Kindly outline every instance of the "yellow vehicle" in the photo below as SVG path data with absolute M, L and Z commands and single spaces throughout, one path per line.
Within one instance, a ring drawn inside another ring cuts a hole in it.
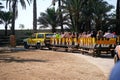
M 36 49 L 43 49 L 41 48 L 46 47 L 50 49 L 50 39 L 53 35 L 53 33 L 35 33 L 31 35 L 31 37 L 23 40 L 24 44 L 24 48 L 28 49 L 30 47 L 36 47 Z

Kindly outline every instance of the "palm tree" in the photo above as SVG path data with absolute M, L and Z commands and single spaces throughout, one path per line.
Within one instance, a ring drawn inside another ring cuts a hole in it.
M 7 36 L 7 28 L 9 23 L 10 25 L 12 18 L 12 12 L 3 12 L 3 10 L 0 14 L 1 16 L 1 20 L 4 25 L 5 23 L 5 36 Z
M 10 10 L 11 8 L 13 13 L 12 16 L 13 14 L 12 21 L 12 28 L 11 26 L 12 35 L 15 35 L 15 19 L 17 15 L 16 13 L 19 12 L 16 10 L 18 10 L 17 6 L 18 8 L 18 2 L 20 2 L 23 9 L 26 9 L 26 5 L 25 0 L 3 0 L 6 1 L 7 6 L 9 6 Z M 27 0 L 28 4 L 30 4 L 31 0 Z
M 68 15 L 71 21 L 72 27 L 71 25 L 71 29 L 75 32 L 81 32 L 80 27 L 80 20 L 81 16 L 82 6 L 85 4 L 83 3 L 88 1 L 86 0 L 63 0 L 63 2 L 64 6 L 62 6 L 63 10 L 68 13 L 65 13 Z
M 0 12 L 3 7 L 4 9 L 4 7 L 0 1 Z
M 107 13 L 108 12 L 114 7 L 110 5 L 109 4 L 102 0 L 61 0 L 63 4 L 61 7 L 62 9 L 62 13 L 65 13 L 63 17 L 64 19 L 64 16 L 68 16 L 68 20 L 71 21 L 71 26 L 69 26 L 73 31 L 78 32 L 82 32 L 84 30 L 89 31 L 87 30 L 91 30 L 91 24 L 93 20 L 94 22 L 95 21 L 94 23 L 95 25 L 95 23 L 98 24 L 97 22 L 98 21 L 99 23 L 100 21 L 99 25 L 101 26 L 98 26 L 96 25 L 96 28 L 99 29 L 99 27 L 103 26 L 101 25 L 103 21 L 102 21 L 104 17 L 104 21 L 107 16 L 108 16 Z M 95 20 L 97 20 L 96 22 Z M 54 1 L 55 3 L 55 0 Z
M 95 16 L 96 28 L 98 30 L 103 29 L 103 26 L 106 24 L 104 23 L 103 25 L 103 22 L 106 22 L 109 17 L 108 12 L 110 12 L 110 10 L 114 8 L 113 6 L 109 4 L 105 1 L 101 0 L 99 0 L 95 2 L 95 6 L 94 6 L 95 8 L 94 12 Z
M 59 15 L 58 13 L 59 17 L 59 20 L 61 28 L 61 32 L 64 32 L 63 25 L 63 19 L 62 10 L 61 5 L 62 7 L 62 2 L 63 0 L 52 0 L 52 5 L 56 6 L 55 5 L 55 1 L 56 3 L 58 1 L 58 5 Z
M 36 0 L 33 0 L 33 32 L 37 32 L 37 4 Z
M 19 24 L 19 28 L 21 28 L 21 30 L 24 29 L 25 25 L 24 27 L 24 24 Z
M 4 7 L 0 1 L 0 20 L 2 16 L 1 13 L 2 13 L 1 9 L 5 8 Z M 0 25 L 2 23 L 1 19 L 0 21 Z
M 46 27 L 50 27 L 51 25 L 52 29 L 52 32 L 56 32 L 56 27 L 59 26 L 59 20 L 58 15 L 58 11 L 55 11 L 55 8 L 48 8 L 45 13 L 41 13 L 39 18 L 38 19 L 38 25 L 41 25 L 39 26 L 45 28 Z
M 79 14 L 79 19 L 74 22 L 77 22 L 78 20 L 78 25 L 79 25 L 77 29 L 81 29 L 81 27 L 79 27 L 81 23 L 81 21 L 84 26 L 85 31 L 88 31 L 92 29 L 91 23 L 93 22 L 91 21 L 95 21 L 96 27 L 94 28 L 98 29 L 96 30 L 103 29 L 102 27 L 103 25 L 102 24 L 104 20 L 105 22 L 105 20 L 108 16 L 108 14 L 107 14 L 113 7 L 114 6 L 110 5 L 106 2 L 102 0 L 86 0 L 85 2 L 85 0 L 80 3 L 82 3 L 81 6 L 81 10 L 79 9 L 80 10 L 78 14 Z M 76 11 L 73 12 L 77 12 L 77 8 Z
M 9 6 L 9 8 L 12 12 L 13 13 L 12 16 L 12 24 L 11 28 L 12 34 L 11 32 L 12 35 L 10 37 L 10 43 L 11 47 L 15 47 L 16 46 L 15 33 L 15 19 L 17 15 L 18 11 L 18 7 L 17 9 L 18 5 L 18 2 L 20 2 L 23 9 L 26 9 L 26 5 L 25 0 L 3 0 L 6 1 L 6 6 Z M 30 4 L 30 1 L 32 0 L 27 0 L 28 4 Z
M 116 26 L 116 32 L 119 36 L 120 34 L 119 32 L 120 28 L 120 0 L 117 0 L 116 11 L 116 21 L 117 19 Z

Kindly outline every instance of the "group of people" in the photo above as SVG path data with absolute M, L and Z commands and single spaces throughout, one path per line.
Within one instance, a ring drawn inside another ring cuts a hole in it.
M 62 33 L 54 33 L 53 37 L 56 38 L 73 38 L 78 37 L 78 34 L 73 32 L 74 33 L 70 32 L 66 32 Z
M 105 37 L 106 38 L 116 38 L 117 36 L 115 32 L 110 32 L 109 30 L 103 34 L 104 33 L 100 30 L 98 31 L 96 36 L 99 38 Z
M 53 37 L 58 38 L 75 38 L 88 37 L 102 38 L 104 37 L 107 38 L 115 38 L 118 36 L 114 33 L 116 32 L 112 32 L 112 34 L 110 31 L 104 32 L 102 30 L 96 31 L 98 32 L 94 31 L 89 32 L 91 31 L 79 33 L 73 32 L 66 32 L 62 33 L 64 32 L 60 33 L 56 32 L 58 33 L 54 33 Z

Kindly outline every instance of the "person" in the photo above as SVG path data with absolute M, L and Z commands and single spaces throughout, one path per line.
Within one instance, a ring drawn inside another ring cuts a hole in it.
M 118 61 L 114 66 L 111 72 L 110 73 L 109 80 L 120 80 L 120 61 Z
M 111 33 L 114 35 L 114 38 L 117 38 L 116 32 Z
M 91 37 L 96 37 L 97 33 L 96 30 L 93 30 L 91 34 Z
M 120 45 L 117 45 L 115 48 L 115 54 L 114 59 L 115 63 L 119 61 L 120 59 Z
M 83 32 L 81 36 L 82 37 L 86 37 L 86 32 Z
M 61 38 L 61 37 L 60 33 L 56 33 L 56 35 L 55 35 L 57 39 Z
M 96 35 L 98 39 L 102 38 L 103 37 L 103 33 L 100 29 L 97 33 L 97 35 Z
M 108 38 L 113 38 L 114 36 L 115 35 L 111 33 L 109 29 L 107 33 L 106 31 L 104 35 L 103 36 L 103 37 Z
M 75 33 L 73 31 L 71 34 L 70 32 L 70 37 L 68 38 L 75 38 Z
M 70 38 L 71 32 L 66 32 L 65 37 L 66 38 Z
M 56 33 L 54 33 L 52 37 L 55 38 L 56 37 Z
M 65 33 L 63 32 L 61 32 L 61 38 L 64 38 L 65 37 Z

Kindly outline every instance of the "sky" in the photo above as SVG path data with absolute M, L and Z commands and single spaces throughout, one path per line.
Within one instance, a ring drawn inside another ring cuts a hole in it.
M 15 27 L 16 31 L 18 29 L 22 29 L 18 26 L 21 24 L 23 24 L 25 26 L 24 29 L 32 29 L 33 21 L 33 5 L 31 4 L 32 5 L 27 5 L 26 10 L 23 10 L 20 4 L 18 6 L 18 18 L 16 20 Z M 38 18 L 41 12 L 45 12 L 45 11 L 49 6 L 50 8 L 50 6 L 52 2 L 52 0 L 37 0 L 37 16 Z M 117 0 L 104 0 L 106 1 L 110 4 L 114 6 L 116 6 L 116 4 Z M 4 25 L 0 25 L 0 29 L 4 29 Z M 38 27 L 39 29 L 39 26 Z M 8 28 L 9 30 L 9 27 Z

